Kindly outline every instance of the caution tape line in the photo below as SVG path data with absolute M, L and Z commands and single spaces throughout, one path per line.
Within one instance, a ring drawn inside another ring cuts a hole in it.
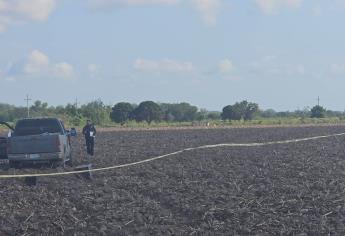
M 184 152 L 196 150 L 201 149 L 208 149 L 220 147 L 248 147 L 263 146 L 279 144 L 285 144 L 301 142 L 314 140 L 327 138 L 340 136 L 344 136 L 345 133 L 339 133 L 337 134 L 325 135 L 306 138 L 295 139 L 279 141 L 273 141 L 258 143 L 228 143 L 209 145 L 205 145 L 197 147 L 187 148 L 178 151 L 147 159 L 131 163 L 124 164 L 88 170 L 72 171 L 63 172 L 47 173 L 40 173 L 12 175 L 0 175 L 0 179 L 18 178 L 35 177 L 63 176 L 64 175 L 78 174 L 90 172 L 97 172 L 110 170 L 128 167 L 150 162 L 172 156 L 180 154 Z

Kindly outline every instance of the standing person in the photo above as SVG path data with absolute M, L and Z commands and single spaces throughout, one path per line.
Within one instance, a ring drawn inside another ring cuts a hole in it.
M 87 153 L 92 156 L 94 155 L 94 141 L 96 133 L 96 128 L 95 130 L 94 124 L 92 124 L 90 120 L 87 120 L 87 124 L 84 127 L 82 133 L 84 134 L 87 148 Z

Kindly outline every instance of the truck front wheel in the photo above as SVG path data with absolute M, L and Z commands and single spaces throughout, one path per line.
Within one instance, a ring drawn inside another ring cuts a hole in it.
M 10 160 L 9 163 L 9 168 L 15 168 L 15 169 L 19 168 L 19 163 L 16 161 L 14 161 Z

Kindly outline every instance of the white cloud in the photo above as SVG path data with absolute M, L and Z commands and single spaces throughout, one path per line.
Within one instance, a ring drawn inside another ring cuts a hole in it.
M 26 1 L 20 0 L 22 1 L 17 1 L 14 7 L 13 11 L 18 13 L 20 15 L 27 18 L 38 21 L 43 21 L 47 20 L 50 14 L 52 13 L 56 6 L 56 4 L 55 0 L 24 0 Z
M 158 60 L 154 60 L 140 59 L 140 58 L 135 61 L 133 66 L 136 70 L 140 71 L 158 73 L 164 72 L 173 73 L 178 73 L 191 72 L 195 69 L 192 63 L 190 62 L 179 62 L 174 60 L 168 59 Z
M 43 21 L 47 20 L 52 13 L 56 7 L 56 0 L 0 0 L 0 32 L 4 32 L 9 25 L 25 23 L 29 21 Z
M 196 8 L 202 15 L 206 23 L 212 25 L 216 23 L 217 19 L 217 15 L 220 10 L 222 1 L 220 0 L 192 0 L 192 2 Z
M 66 62 L 55 63 L 51 63 L 49 57 L 41 51 L 37 50 L 33 50 L 29 55 L 26 62 L 23 67 L 22 72 L 24 76 L 35 77 L 46 77 L 48 78 L 52 76 L 55 78 L 64 79 L 71 79 L 75 78 L 75 74 L 74 69 L 72 65 Z
M 232 61 L 229 60 L 229 59 L 226 59 L 222 60 L 219 64 L 219 72 L 223 74 L 227 74 L 233 72 L 235 70 L 235 66 L 233 65 Z
M 299 8 L 302 4 L 303 0 L 255 0 L 256 3 L 263 12 L 267 14 L 272 14 L 276 13 L 283 8 Z
M 74 69 L 72 65 L 67 63 L 68 62 L 62 62 L 53 65 L 52 70 L 53 74 L 58 78 L 69 80 L 69 79 L 73 79 L 75 76 Z
M 217 20 L 217 16 L 221 8 L 221 6 L 224 0 L 88 0 L 89 5 L 93 8 L 99 9 L 103 9 L 107 10 L 115 7 L 127 7 L 150 6 L 155 6 L 159 5 L 164 6 L 171 6 L 176 5 L 180 3 L 187 2 L 191 4 L 202 16 L 202 17 L 207 24 L 211 25 L 215 24 Z
M 177 3 L 181 0 L 88 0 L 89 4 L 93 7 L 100 8 L 106 8 L 114 6 L 138 6 L 157 5 L 172 5 Z
M 24 72 L 29 74 L 38 73 L 45 71 L 47 71 L 49 66 L 49 58 L 43 53 L 37 50 L 35 50 L 31 52 L 28 58 L 28 62 L 24 67 Z

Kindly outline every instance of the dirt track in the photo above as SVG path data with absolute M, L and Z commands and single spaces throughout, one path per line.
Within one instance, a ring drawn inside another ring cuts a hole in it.
M 39 179 L 37 187 L 28 187 L 20 180 L 0 180 L 0 235 L 62 235 L 146 235 L 150 234 L 161 235 L 215 234 L 246 235 L 306 234 L 311 235 L 345 235 L 345 136 L 299 143 L 247 148 L 219 148 L 187 152 L 180 155 L 138 166 L 94 174 L 94 178 L 91 182 L 77 176 L 49 177 Z M 241 143 L 269 141 L 345 132 L 345 126 L 323 127 L 250 128 L 242 129 L 201 129 L 138 131 L 116 131 L 99 133 L 96 146 L 96 156 L 93 161 L 94 167 L 99 167 L 132 162 L 194 146 L 232 142 Z M 74 141 L 76 162 L 83 163 L 82 138 Z M 7 170 L 0 174 L 9 174 Z

